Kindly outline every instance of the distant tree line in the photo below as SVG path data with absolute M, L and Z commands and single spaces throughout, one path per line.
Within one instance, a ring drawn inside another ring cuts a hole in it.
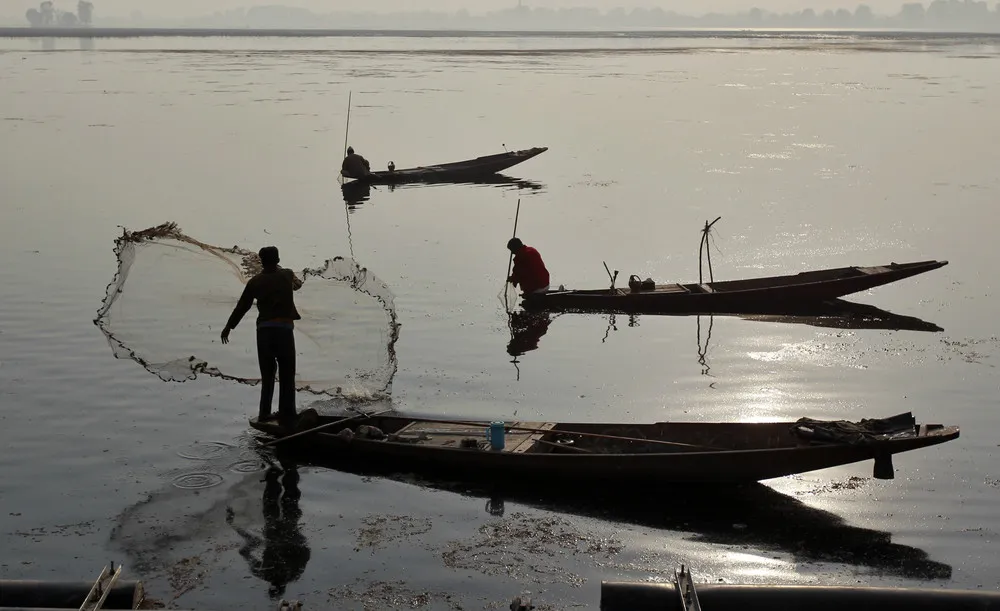
M 340 12 L 320 15 L 304 9 L 277 5 L 261 6 L 224 12 L 186 21 L 185 25 L 196 27 L 309 28 L 394 28 L 427 29 L 463 28 L 474 29 L 569 29 L 578 28 L 629 29 L 661 27 L 740 28 L 814 28 L 929 29 L 949 31 L 1000 31 L 1000 1 L 992 8 L 983 0 L 933 0 L 927 5 L 917 2 L 904 3 L 895 15 L 877 15 L 867 4 L 860 4 L 853 12 L 845 9 L 818 11 L 807 8 L 799 11 L 780 13 L 754 8 L 744 12 L 731 14 L 711 13 L 698 16 L 686 15 L 659 8 L 618 8 L 604 12 L 591 8 L 548 9 L 521 5 L 507 9 L 475 15 L 464 9 L 453 13 L 422 11 L 387 14 L 359 12 Z
M 32 8 L 26 12 L 26 18 L 32 27 L 51 27 L 55 26 L 66 27 L 74 27 L 80 25 L 92 25 L 93 4 L 85 0 L 79 0 L 76 14 L 57 9 L 51 0 L 41 2 L 38 9 Z

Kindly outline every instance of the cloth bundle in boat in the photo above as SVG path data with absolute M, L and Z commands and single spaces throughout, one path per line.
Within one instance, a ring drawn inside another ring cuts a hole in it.
M 219 336 L 248 279 L 262 269 L 255 251 L 238 247 L 226 248 L 210 245 L 187 236 L 172 222 L 141 231 L 123 233 L 114 244 L 119 267 L 94 322 L 105 334 L 116 358 L 130 358 L 165 381 L 186 381 L 203 374 L 254 385 L 260 382 L 255 343 L 256 306 L 232 333 L 230 345 L 222 345 Z M 398 325 L 390 288 L 354 261 L 336 256 L 319 267 L 295 272 L 304 282 L 294 297 L 301 319 L 295 322 L 297 363 L 296 390 L 355 400 L 373 400 L 387 396 L 397 367 L 394 345 L 398 336 Z
M 827 421 L 817 420 L 805 417 L 799 419 L 792 427 L 792 433 L 811 441 L 842 443 L 854 445 L 863 444 L 882 439 L 900 433 L 913 433 L 917 422 L 910 412 L 891 417 L 880 419 L 863 419 L 858 422 L 843 421 Z

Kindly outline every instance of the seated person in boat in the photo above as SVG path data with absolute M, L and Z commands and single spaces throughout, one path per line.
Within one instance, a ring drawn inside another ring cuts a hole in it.
M 353 147 L 347 148 L 347 154 L 342 163 L 342 168 L 341 172 L 344 177 L 349 178 L 363 178 L 371 173 L 369 162 L 362 156 L 355 153 Z
M 507 247 L 514 255 L 513 272 L 507 281 L 515 286 L 520 285 L 522 293 L 538 293 L 548 291 L 550 279 L 549 273 L 538 251 L 534 248 L 523 244 L 520 239 L 515 237 L 508 242 Z

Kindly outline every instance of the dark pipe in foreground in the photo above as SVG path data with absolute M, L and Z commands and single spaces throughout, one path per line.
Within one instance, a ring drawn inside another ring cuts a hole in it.
M 842 611 L 847 608 L 856 611 L 872 610 L 888 611 L 1000 611 L 1000 592 L 914 588 L 818 586 L 749 585 L 695 584 L 697 596 L 703 609 L 715 611 Z M 616 582 L 602 582 L 600 610 L 605 611 L 684 611 L 674 584 L 659 584 Z
M 42 608 L 78 609 L 82 605 L 94 584 L 93 582 L 55 582 L 35 580 L 0 580 L 0 609 L 7 607 L 26 607 L 35 609 Z M 142 598 L 142 587 L 140 581 L 123 581 L 116 584 L 111 590 L 102 608 L 110 610 L 125 609 L 134 609 Z

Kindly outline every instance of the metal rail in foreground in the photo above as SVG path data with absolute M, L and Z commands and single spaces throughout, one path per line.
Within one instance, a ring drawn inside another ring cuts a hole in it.
M 681 608 L 685 611 L 701 611 L 700 602 L 689 570 L 682 564 L 679 571 L 675 570 L 674 575 L 677 590 L 681 603 Z
M 104 567 L 87 596 L 79 608 L 79 611 L 96 611 L 101 609 L 111 591 L 121 574 L 123 566 L 119 565 L 116 569 L 112 560 L 109 565 Z

